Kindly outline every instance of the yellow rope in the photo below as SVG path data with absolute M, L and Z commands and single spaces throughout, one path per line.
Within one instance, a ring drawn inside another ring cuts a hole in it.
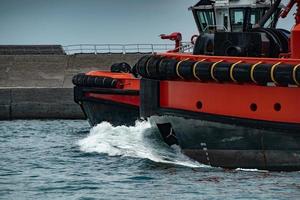
M 282 63 L 280 62 L 279 62 L 275 64 L 271 67 L 271 79 L 274 83 L 278 85 L 279 84 L 275 79 L 274 72 L 276 67 L 280 64 Z
M 297 80 L 296 75 L 297 68 L 300 67 L 300 64 L 299 64 L 295 66 L 294 65 L 293 72 L 293 79 L 296 84 L 296 85 L 300 86 L 300 84 Z
M 201 81 L 201 79 L 197 76 L 196 71 L 196 66 L 200 63 L 206 60 L 207 59 L 203 59 L 197 62 L 193 65 L 193 74 L 195 78 Z
M 220 61 L 214 63 L 211 68 L 210 72 L 211 76 L 214 80 L 218 82 L 219 81 L 214 75 L 214 69 L 218 63 L 222 62 L 224 60 L 220 60 Z
M 182 60 L 177 63 L 176 68 L 176 72 L 177 76 L 178 76 L 182 79 L 183 79 L 185 78 L 181 76 L 179 72 L 179 67 L 182 62 L 187 60 L 189 59 L 184 59 L 186 60 Z
M 149 62 L 151 58 L 149 58 L 146 63 L 146 73 L 149 77 L 150 76 L 148 66 Z
M 233 73 L 234 67 L 238 64 L 242 62 L 243 61 L 239 61 L 233 64 L 232 65 L 230 69 L 230 77 L 232 81 L 237 82 L 238 82 L 234 77 Z
M 258 84 L 256 80 L 254 78 L 254 70 L 256 66 L 262 63 L 261 61 L 257 63 L 253 65 L 252 65 L 250 73 L 251 80 L 255 83 Z

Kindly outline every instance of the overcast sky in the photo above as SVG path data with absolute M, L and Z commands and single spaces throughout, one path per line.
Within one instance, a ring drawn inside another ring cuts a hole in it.
M 195 4 L 198 0 L 0 0 L 0 44 L 60 44 L 64 45 L 75 44 L 87 44 L 119 43 L 123 44 L 134 43 L 165 43 L 159 39 L 158 35 L 162 33 L 170 33 L 176 31 L 182 32 L 185 40 L 189 40 L 190 36 L 197 33 L 196 26 L 193 19 L 191 11 L 188 11 L 188 7 Z M 291 17 L 287 21 L 278 23 L 280 26 L 289 30 L 294 21 Z

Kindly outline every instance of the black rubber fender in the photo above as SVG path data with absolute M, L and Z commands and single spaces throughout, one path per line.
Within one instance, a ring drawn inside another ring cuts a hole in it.
M 178 60 L 169 58 L 163 58 L 159 64 L 159 68 L 160 78 L 163 80 L 173 80 L 177 78 L 176 71 L 176 66 L 178 62 Z
M 176 73 L 178 77 L 178 78 L 187 80 L 191 80 L 196 79 L 193 74 L 193 67 L 196 62 L 195 61 L 185 60 L 181 60 L 183 61 L 179 61 L 176 66 Z
M 92 87 L 109 88 L 116 88 L 117 84 L 117 80 L 113 78 L 109 77 L 92 76 L 81 73 L 76 75 L 75 75 L 72 80 L 73 84 L 77 86 L 86 87 Z
M 160 79 L 161 77 L 161 75 L 159 71 L 160 63 L 162 61 L 163 57 L 159 56 L 152 56 L 148 61 L 146 65 L 146 71 L 147 77 L 151 78 L 152 79 Z
M 217 62 L 212 65 L 211 74 L 212 78 L 216 81 L 221 82 L 227 82 L 232 81 L 230 77 L 230 69 L 232 65 L 232 63 L 224 62 Z
M 150 55 L 146 55 L 142 57 L 141 57 L 136 64 L 136 69 L 137 73 L 143 77 L 149 78 L 148 77 L 148 75 L 146 71 L 146 67 L 150 58 L 153 56 Z
M 252 82 L 250 75 L 252 64 L 246 63 L 233 63 L 230 70 L 230 75 L 231 79 L 235 82 L 242 83 L 248 83 Z
M 250 75 L 253 82 L 260 85 L 265 85 L 269 82 L 273 82 L 271 78 L 271 67 L 274 65 L 270 64 L 254 64 L 251 69 L 251 71 Z
M 193 67 L 193 74 L 196 79 L 203 81 L 208 81 L 213 80 L 211 76 L 211 68 L 213 64 L 213 62 L 201 61 L 200 61 L 196 63 L 195 64 Z
M 84 78 L 82 77 L 86 75 L 84 73 L 80 73 L 78 74 L 74 76 L 73 75 L 72 82 L 74 85 L 78 85 L 80 80 L 78 79 Z
M 277 64 L 273 65 L 271 71 L 271 75 L 272 81 L 279 85 L 286 86 L 290 84 L 296 84 L 294 80 L 293 79 L 293 67 L 292 65 L 284 64 L 280 64 L 276 65 Z
M 112 65 L 111 66 L 111 72 L 120 72 L 118 73 L 122 72 L 127 73 L 131 73 L 132 69 L 131 71 L 131 67 L 128 63 L 124 62 L 119 62 L 121 63 L 115 63 Z

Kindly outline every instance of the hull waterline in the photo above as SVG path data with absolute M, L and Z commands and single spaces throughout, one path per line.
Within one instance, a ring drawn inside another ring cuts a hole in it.
M 185 117 L 181 117 L 169 115 L 159 116 L 153 116 L 149 118 L 152 124 L 157 125 L 164 140 L 169 144 L 176 143 L 181 147 L 184 154 L 202 163 L 216 167 L 231 168 L 247 168 L 267 170 L 288 171 L 300 170 L 300 138 L 299 134 L 293 133 L 286 133 L 268 130 L 265 130 L 226 124 L 216 122 L 204 121 L 200 119 L 194 119 Z
M 104 121 L 109 121 L 112 125 L 116 126 L 123 125 L 134 125 L 135 121 L 139 119 L 139 107 L 122 104 L 105 100 L 92 100 L 88 101 L 83 101 L 82 104 L 82 108 L 86 115 L 89 122 L 91 126 L 94 126 Z
M 138 104 L 139 99 L 139 95 L 138 91 L 127 91 L 107 89 L 88 88 L 82 87 L 75 87 L 74 90 L 75 97 L 75 101 L 79 104 L 82 110 L 89 122 L 92 127 L 104 121 L 109 121 L 113 126 L 124 125 L 134 125 L 135 121 L 139 119 L 139 106 L 134 104 Z M 136 102 L 133 104 L 125 103 L 133 99 Z

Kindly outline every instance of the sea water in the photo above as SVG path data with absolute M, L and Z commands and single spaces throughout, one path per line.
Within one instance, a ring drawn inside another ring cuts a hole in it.
M 161 139 L 155 127 L 151 127 L 149 122 L 138 122 L 133 127 L 121 126 L 114 127 L 106 121 L 91 128 L 86 121 L 78 120 L 62 120 L 42 121 L 38 120 L 18 121 L 0 121 L 0 199 L 96 199 L 223 199 L 300 199 L 300 172 L 272 172 L 246 169 L 228 170 L 207 166 L 196 162 L 183 155 L 177 146 L 169 147 Z

